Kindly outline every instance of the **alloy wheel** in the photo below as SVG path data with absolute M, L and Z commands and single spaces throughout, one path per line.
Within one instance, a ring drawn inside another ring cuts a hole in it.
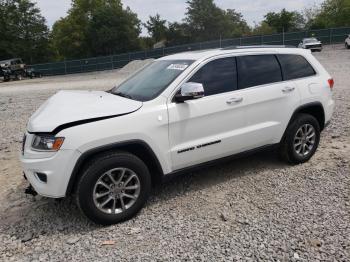
M 140 194 L 140 190 L 141 184 L 139 178 L 135 172 L 127 168 L 120 167 L 109 170 L 100 176 L 100 177 L 95 184 L 93 192 L 93 198 L 95 206 L 101 211 L 108 214 L 118 214 L 123 212 L 133 206 L 137 200 Z
M 294 138 L 294 142 L 293 144 L 295 152 L 300 156 L 304 157 L 310 153 L 313 149 L 315 144 L 316 138 L 316 133 L 315 129 L 312 125 L 308 124 L 304 124 L 298 129 Z

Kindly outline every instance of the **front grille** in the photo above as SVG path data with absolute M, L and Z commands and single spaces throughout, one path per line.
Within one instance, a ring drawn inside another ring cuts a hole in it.
M 24 134 L 22 142 L 22 156 L 24 153 L 25 146 L 26 140 L 26 134 Z
M 322 47 L 322 45 L 320 44 L 316 44 L 318 45 L 311 45 L 307 46 L 307 49 L 318 48 Z

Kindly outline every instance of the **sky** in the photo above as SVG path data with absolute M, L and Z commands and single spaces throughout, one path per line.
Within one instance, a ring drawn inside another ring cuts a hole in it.
M 227 9 L 234 9 L 237 11 L 242 13 L 248 24 L 252 26 L 256 23 L 260 22 L 263 18 L 264 14 L 271 11 L 280 11 L 283 7 L 290 11 L 302 11 L 306 8 L 323 2 L 323 0 L 215 0 L 215 2 L 220 8 Z M 185 14 L 187 5 L 186 4 L 186 0 L 122 0 L 124 6 L 128 6 L 138 15 L 139 19 L 143 22 L 147 21 L 149 16 L 159 13 L 161 17 L 171 22 L 177 21 L 181 21 Z M 35 0 L 41 10 L 43 15 L 47 20 L 48 25 L 51 27 L 56 20 L 65 16 L 71 4 L 71 0 Z M 143 30 L 143 35 L 145 35 L 147 31 Z

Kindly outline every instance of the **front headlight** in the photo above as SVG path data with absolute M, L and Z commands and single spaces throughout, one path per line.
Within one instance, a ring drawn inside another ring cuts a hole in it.
M 35 135 L 32 143 L 32 147 L 34 150 L 47 151 L 58 151 L 61 147 L 64 141 L 64 138 L 62 137 L 56 137 L 48 135 Z

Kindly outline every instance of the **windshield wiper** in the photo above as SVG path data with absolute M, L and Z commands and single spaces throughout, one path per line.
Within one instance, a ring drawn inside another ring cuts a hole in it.
M 134 98 L 130 95 L 120 92 L 115 92 L 117 93 L 112 93 L 114 94 L 125 98 L 132 99 Z

